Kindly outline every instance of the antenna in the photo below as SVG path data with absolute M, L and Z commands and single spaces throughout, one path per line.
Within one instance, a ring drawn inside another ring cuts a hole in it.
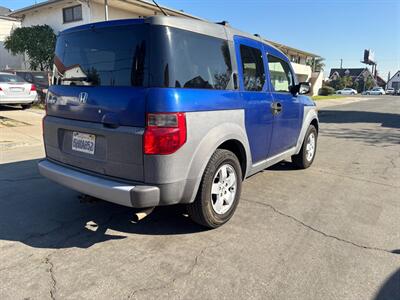
M 155 0 L 152 0 L 153 2 L 160 10 L 165 16 L 169 16 L 158 4 Z

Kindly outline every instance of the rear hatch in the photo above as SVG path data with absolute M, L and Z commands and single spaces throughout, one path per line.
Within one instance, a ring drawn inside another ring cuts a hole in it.
M 148 26 L 141 21 L 132 20 L 123 22 L 119 21 L 86 25 L 61 33 L 57 39 L 53 82 L 47 97 L 47 115 L 44 126 L 45 143 L 47 157 L 75 167 L 128 180 L 143 181 L 142 137 L 145 123 L 146 73 L 148 38 Z

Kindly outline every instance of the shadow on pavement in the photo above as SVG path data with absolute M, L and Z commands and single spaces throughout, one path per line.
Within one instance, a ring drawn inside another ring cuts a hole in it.
M 334 123 L 338 124 L 347 123 L 380 123 L 382 127 L 393 128 L 400 128 L 400 114 L 384 113 L 377 112 L 359 111 L 353 111 L 331 110 L 321 110 L 319 113 L 319 119 L 321 123 Z
M 0 105 L 0 112 L 3 111 L 9 111 L 22 110 L 21 106 L 19 105 L 14 105 L 16 106 L 10 105 Z
M 400 269 L 397 270 L 397 271 L 392 274 L 391 275 L 383 284 L 379 290 L 375 298 L 373 299 L 378 300 L 389 300 L 400 299 Z
M 346 139 L 352 139 L 372 145 L 386 144 L 391 145 L 396 145 L 400 144 L 400 133 L 389 129 L 396 129 L 400 128 L 400 114 L 383 113 L 362 111 L 322 110 L 319 115 L 321 126 L 321 133 L 325 136 Z M 390 130 L 383 130 L 379 128 L 365 128 L 352 126 L 352 127 L 345 125 L 350 123 L 367 123 L 382 124 L 380 126 Z M 344 126 L 325 127 L 324 124 L 332 124 L 339 125 L 344 124 Z
M 0 165 L 0 239 L 7 241 L 17 241 L 33 247 L 42 248 L 67 248 L 71 247 L 88 248 L 95 244 L 114 239 L 123 239 L 127 237 L 124 233 L 147 235 L 176 235 L 200 232 L 206 230 L 195 224 L 186 216 L 183 206 L 159 207 L 148 217 L 136 224 L 130 222 L 135 210 L 103 201 L 97 201 L 93 203 L 83 203 L 78 200 L 78 193 L 60 186 L 40 176 L 37 170 L 37 159 L 19 162 Z

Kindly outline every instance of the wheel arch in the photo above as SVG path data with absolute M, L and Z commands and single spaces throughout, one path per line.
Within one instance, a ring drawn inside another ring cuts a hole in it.
M 217 149 L 223 149 L 228 150 L 235 154 L 239 161 L 241 167 L 242 175 L 242 179 L 243 181 L 246 175 L 247 165 L 247 159 L 246 150 L 244 146 L 239 140 L 235 139 L 229 139 L 224 142 L 217 147 Z
M 317 132 L 319 132 L 319 122 L 318 117 L 317 110 L 315 106 L 305 106 L 304 109 L 304 116 L 302 125 L 297 142 L 295 152 L 296 155 L 300 152 L 306 133 L 309 126 L 312 125 L 316 128 Z

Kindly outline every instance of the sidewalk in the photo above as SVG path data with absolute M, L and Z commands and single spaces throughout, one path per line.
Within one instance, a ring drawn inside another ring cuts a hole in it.
M 45 113 L 43 110 L 36 109 L 22 110 L 10 107 L 0 107 L 0 164 L 27 159 L 34 159 L 44 157 L 44 151 L 42 139 L 42 119 Z
M 315 101 L 316 105 L 317 105 L 318 109 L 322 109 L 328 107 L 340 105 L 344 105 L 356 102 L 370 100 L 374 100 L 378 98 L 374 97 L 367 97 L 363 96 L 365 97 L 347 97 L 334 99 L 328 100 L 319 100 Z

